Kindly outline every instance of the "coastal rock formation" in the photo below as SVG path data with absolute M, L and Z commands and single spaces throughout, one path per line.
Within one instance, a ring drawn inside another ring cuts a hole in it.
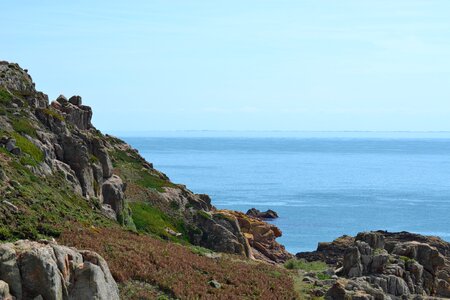
M 378 232 L 361 232 L 355 238 L 346 236 L 327 244 L 319 244 L 317 251 L 309 253 L 298 253 L 298 257 L 312 261 L 318 259 L 324 260 L 335 266 L 336 275 L 342 277 L 328 290 L 325 299 L 415 299 L 420 296 L 450 297 L 450 277 L 449 244 L 436 237 L 430 237 L 404 232 L 398 233 Z
M 275 239 L 282 235 L 281 229 L 271 224 L 262 221 L 258 219 L 239 212 L 227 210 L 220 210 L 215 213 L 221 215 L 225 218 L 235 219 L 237 222 L 250 248 L 250 256 L 257 259 L 269 262 L 281 263 L 284 262 L 293 256 L 285 250 L 284 246 L 278 243 Z
M 206 195 L 193 193 L 184 186 L 172 183 L 166 175 L 154 169 L 152 164 L 146 161 L 137 151 L 120 139 L 102 134 L 91 124 L 92 112 L 90 107 L 84 105 L 81 97 L 77 95 L 69 98 L 61 95 L 49 104 L 48 97 L 35 89 L 35 85 L 28 73 L 17 65 L 6 62 L 0 62 L 0 131 L 1 135 L 0 146 L 13 155 L 31 171 L 33 175 L 42 178 L 53 176 L 64 181 L 64 185 L 70 187 L 72 192 L 83 197 L 91 206 L 93 210 L 130 228 L 135 228 L 129 203 L 145 203 L 158 212 L 169 223 L 151 233 L 159 234 L 163 238 L 169 238 L 167 233 L 172 232 L 171 236 L 188 239 L 190 243 L 217 251 L 237 254 L 272 262 L 282 262 L 290 256 L 275 240 L 282 233 L 275 227 L 255 218 L 271 218 L 277 215 L 274 211 L 261 212 L 254 210 L 254 218 L 240 213 L 219 211 L 211 205 L 211 199 Z M 175 230 L 176 224 L 182 224 L 182 233 Z M 14 192 L 13 184 L 7 183 L 10 194 Z
M 0 299 L 99 299 L 110 300 L 119 299 L 118 287 L 114 280 L 104 259 L 94 252 L 88 251 L 82 251 L 59 245 L 54 242 L 34 242 L 26 240 L 20 240 L 14 243 L 0 244 Z

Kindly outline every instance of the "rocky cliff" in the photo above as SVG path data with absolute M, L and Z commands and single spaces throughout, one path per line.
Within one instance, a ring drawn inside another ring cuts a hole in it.
M 261 221 L 257 230 L 265 226 L 268 232 L 277 232 L 269 237 L 270 248 L 261 251 L 265 241 L 258 241 L 259 249 L 257 255 L 252 255 L 253 250 L 247 237 L 252 228 L 241 230 L 238 215 L 228 214 L 226 218 L 222 218 L 223 214 L 216 211 L 207 195 L 196 195 L 183 186 L 171 183 L 167 177 L 153 168 L 152 164 L 145 161 L 136 150 L 119 139 L 101 134 L 91 123 L 92 110 L 89 106 L 83 105 L 82 98 L 76 95 L 68 98 L 62 95 L 50 103 L 44 93 L 37 91 L 30 75 L 16 64 L 0 61 L 0 83 L 3 113 L 0 117 L 2 143 L 7 151 L 23 161 L 28 161 L 27 167 L 37 176 L 49 176 L 61 174 L 74 192 L 88 200 L 106 216 L 130 228 L 134 228 L 131 212 L 136 205 L 129 207 L 128 202 L 135 202 L 145 203 L 178 222 L 183 222 L 182 232 L 177 232 L 176 226 L 171 226 L 169 221 L 162 235 L 181 236 L 190 242 L 216 251 L 240 254 L 250 257 L 260 257 L 266 260 L 272 260 L 276 257 L 271 255 L 272 246 L 276 245 L 277 251 L 287 253 L 275 241 L 275 237 L 281 235 L 281 231 Z M 32 150 L 24 147 L 24 143 L 31 143 Z M 277 255 L 276 262 L 284 256 Z
M 207 195 L 195 194 L 182 185 L 172 183 L 166 175 L 153 168 L 137 151 L 120 139 L 102 133 L 94 127 L 91 121 L 93 113 L 80 96 L 66 97 L 62 95 L 50 102 L 47 95 L 37 90 L 28 72 L 17 65 L 0 60 L 0 241 L 15 241 L 19 239 L 35 240 L 57 238 L 75 226 L 113 228 L 120 226 L 125 229 L 188 245 L 197 245 L 219 252 L 228 253 L 272 263 L 278 263 L 290 258 L 290 254 L 274 240 L 282 234 L 278 228 L 255 218 L 235 212 L 217 210 Z M 42 259 L 52 259 L 57 266 L 62 264 L 53 255 L 57 246 L 32 244 L 42 252 Z M 76 264 L 84 262 L 87 258 L 80 254 L 69 256 Z M 63 285 L 54 292 L 71 297 L 67 286 Z M 18 297 L 18 289 L 5 280 L 11 293 Z M 38 280 L 31 278 L 20 278 L 24 286 Z M 63 271 L 59 269 L 57 276 L 67 281 Z M 55 282 L 61 280 L 52 278 L 47 281 Z M 20 266 L 21 256 L 16 258 Z M 49 295 L 43 299 L 54 299 Z M 9 244 L 10 249 L 18 250 Z

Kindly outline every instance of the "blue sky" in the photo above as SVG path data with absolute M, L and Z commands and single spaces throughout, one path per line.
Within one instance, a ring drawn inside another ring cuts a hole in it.
M 94 125 L 106 132 L 119 132 L 163 130 L 396 130 L 429 131 L 450 130 L 450 1 L 414 0 L 357 0 L 265 1 L 188 1 L 184 0 L 158 1 L 67 1 L 1 1 L 0 35 L 1 39 L 0 59 L 18 62 L 23 67 L 29 69 L 39 89 L 47 92 L 52 100 L 60 94 L 83 96 L 85 104 L 94 107 Z

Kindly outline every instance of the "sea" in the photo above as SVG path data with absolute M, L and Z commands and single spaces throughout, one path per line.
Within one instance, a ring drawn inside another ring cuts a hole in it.
M 205 193 L 211 195 L 213 206 L 245 212 L 252 207 L 262 210 L 273 209 L 279 214 L 279 218 L 271 222 L 281 229 L 283 235 L 278 240 L 292 253 L 315 250 L 319 242 L 330 241 L 345 234 L 350 235 L 370 230 L 407 231 L 428 235 L 436 235 L 450 242 L 450 132 L 262 132 L 174 131 L 121 134 L 122 138 L 136 149 L 174 182 L 184 184 L 195 193 Z

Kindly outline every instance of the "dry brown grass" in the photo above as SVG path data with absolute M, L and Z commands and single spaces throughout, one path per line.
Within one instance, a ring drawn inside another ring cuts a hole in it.
M 153 238 L 145 235 L 140 235 L 117 228 L 84 228 L 79 225 L 74 225 L 72 229 L 63 233 L 60 242 L 74 247 L 96 251 L 106 259 L 115 278 L 118 282 L 125 283 L 131 281 L 145 282 L 157 286 L 167 294 L 182 299 L 294 299 L 295 295 L 292 280 L 287 271 L 282 268 L 226 255 L 219 258 L 210 258 L 195 254 L 187 247 Z M 220 289 L 211 287 L 207 282 L 214 279 L 223 285 Z

